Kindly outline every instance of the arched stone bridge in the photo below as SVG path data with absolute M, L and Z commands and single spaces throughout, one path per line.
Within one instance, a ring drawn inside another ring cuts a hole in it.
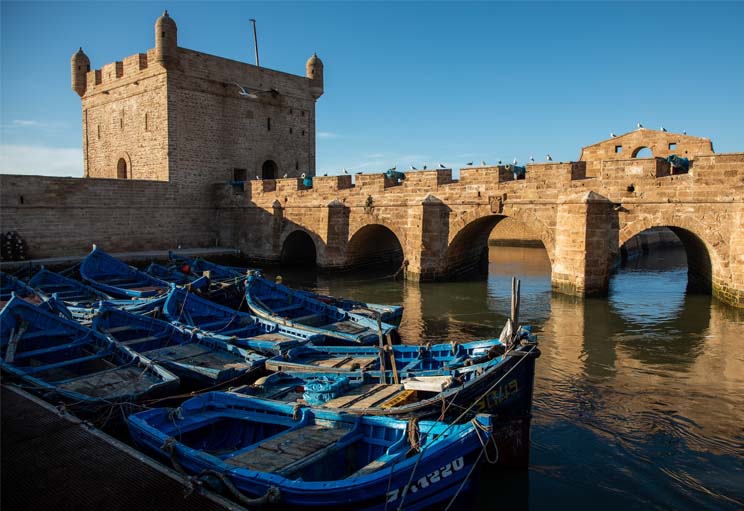
M 219 186 L 217 198 L 221 243 L 240 247 L 246 254 L 268 261 L 279 261 L 284 253 L 296 251 L 309 236 L 315 247 L 317 266 L 324 268 L 350 268 L 379 257 L 406 259 L 405 277 L 414 280 L 451 279 L 482 264 L 490 230 L 505 217 L 517 219 L 542 240 L 552 265 L 552 287 L 559 292 L 583 296 L 606 293 L 612 264 L 624 243 L 637 234 L 654 227 L 670 227 L 679 237 L 688 253 L 689 289 L 711 293 L 726 302 L 744 308 L 744 153 L 714 154 L 710 140 L 650 130 L 640 130 L 584 148 L 580 162 L 527 164 L 525 179 L 516 179 L 508 165 L 463 168 L 455 181 L 450 170 L 410 172 L 400 184 L 379 174 L 348 176 L 315 177 L 310 190 L 297 179 L 250 181 L 241 186 Z M 673 169 L 664 157 L 674 153 L 692 158 L 689 170 Z M 627 158 L 643 147 L 649 147 L 657 157 L 646 159 Z

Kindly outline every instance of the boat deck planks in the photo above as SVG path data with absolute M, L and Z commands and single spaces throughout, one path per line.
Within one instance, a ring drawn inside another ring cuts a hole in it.
M 402 389 L 400 385 L 370 384 L 366 384 L 358 387 L 344 395 L 328 401 L 323 406 L 329 408 L 349 408 L 368 407 L 373 406 L 378 403 L 389 399 Z
M 158 349 L 146 352 L 147 357 L 156 362 L 164 360 L 202 367 L 216 369 L 223 369 L 227 368 L 240 369 L 246 369 L 251 367 L 251 363 L 246 363 L 244 358 L 238 355 L 225 352 L 214 351 L 208 347 L 192 343 L 191 344 L 177 345 Z
M 114 393 L 141 392 L 146 390 L 158 381 L 154 376 L 146 372 L 141 367 L 132 366 L 118 368 L 77 378 L 67 382 L 59 384 L 60 387 L 70 391 L 79 392 L 93 397 L 104 396 Z
M 298 467 L 302 461 L 335 443 L 350 431 L 350 428 L 330 428 L 318 425 L 309 425 L 298 429 L 277 435 L 246 452 L 224 460 L 230 465 L 265 472 L 279 472 Z

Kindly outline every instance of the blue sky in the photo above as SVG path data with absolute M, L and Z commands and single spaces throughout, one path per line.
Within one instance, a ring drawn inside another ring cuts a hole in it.
M 441 162 L 457 168 L 470 161 L 544 159 L 548 152 L 557 162 L 578 159 L 580 147 L 635 128 L 636 123 L 713 138 L 716 152 L 744 151 L 744 3 L 600 3 L 522 2 L 518 3 L 246 2 L 1 2 L 0 172 L 82 175 L 80 99 L 70 88 L 70 56 L 82 45 L 94 68 L 153 47 L 153 23 L 166 7 L 179 26 L 179 46 L 253 63 L 253 52 L 249 18 L 257 18 L 262 66 L 303 75 L 305 61 L 315 50 L 325 63 L 325 94 L 317 104 L 317 172 L 335 174 L 346 168 L 371 172 Z

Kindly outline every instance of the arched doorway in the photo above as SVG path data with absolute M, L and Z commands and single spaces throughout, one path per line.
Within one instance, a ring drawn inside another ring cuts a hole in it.
M 262 166 L 262 179 L 276 179 L 278 172 L 278 168 L 276 163 L 272 160 L 266 160 Z
M 643 146 L 640 147 L 635 149 L 632 153 L 632 158 L 653 158 L 653 153 L 650 148 Z
M 128 166 L 126 161 L 124 158 L 120 158 L 117 163 L 117 179 L 128 179 Z
M 280 258 L 281 266 L 315 267 L 317 257 L 315 244 L 309 234 L 301 230 L 296 230 L 289 234 L 283 243 Z
M 401 243 L 395 234 L 387 227 L 377 224 L 371 224 L 363 227 L 354 234 L 349 241 L 347 248 L 347 266 L 351 269 L 382 269 L 394 271 L 399 269 L 403 265 L 404 255 Z

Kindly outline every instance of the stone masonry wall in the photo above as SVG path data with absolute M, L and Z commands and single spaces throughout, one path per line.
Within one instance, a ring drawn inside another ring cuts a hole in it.
M 29 258 L 81 255 L 87 253 L 94 242 L 107 251 L 131 251 L 169 249 L 179 246 L 192 247 L 209 247 L 215 245 L 217 234 L 214 219 L 216 215 L 210 200 L 200 203 L 186 203 L 181 200 L 178 186 L 170 183 L 132 180 L 64 178 L 38 176 L 0 175 L 0 232 L 17 231 L 27 243 Z

